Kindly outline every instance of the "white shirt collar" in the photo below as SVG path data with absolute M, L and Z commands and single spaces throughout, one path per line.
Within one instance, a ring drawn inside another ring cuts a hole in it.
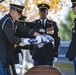
M 46 18 L 44 21 L 44 26 L 47 20 Z M 43 20 L 41 18 L 41 24 Z

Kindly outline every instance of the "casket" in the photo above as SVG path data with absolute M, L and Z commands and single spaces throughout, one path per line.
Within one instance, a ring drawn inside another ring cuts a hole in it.
M 42 66 L 44 65 L 40 66 L 37 66 L 33 67 L 27 71 L 24 75 L 63 75 L 59 70 L 53 67 L 46 65 Z

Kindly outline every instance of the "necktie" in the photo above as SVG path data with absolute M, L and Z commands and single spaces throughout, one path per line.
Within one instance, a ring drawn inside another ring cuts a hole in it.
M 42 22 L 43 26 L 44 24 L 44 19 Z
M 42 28 L 44 28 L 44 20 L 42 20 L 42 24 L 41 22 L 42 25 Z

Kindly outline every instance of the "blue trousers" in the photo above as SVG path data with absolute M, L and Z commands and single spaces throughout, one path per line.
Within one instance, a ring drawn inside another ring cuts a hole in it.
M 5 67 L 5 64 L 1 62 L 0 63 L 0 75 L 11 75 L 9 67 L 8 63 Z M 13 75 L 17 75 L 15 68 L 14 64 L 13 66 L 12 64 L 11 66 L 13 73 Z
M 8 64 L 6 68 L 5 65 L 5 64 L 1 62 L 0 63 L 0 75 L 12 75 L 10 73 L 9 66 Z
M 74 65 L 75 75 L 76 75 L 76 58 L 74 59 L 73 60 Z
M 34 60 L 34 66 L 42 65 L 46 65 L 53 66 L 53 60 L 51 61 L 40 61 Z

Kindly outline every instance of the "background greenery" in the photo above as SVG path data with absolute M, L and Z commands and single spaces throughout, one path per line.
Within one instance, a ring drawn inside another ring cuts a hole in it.
M 72 32 L 72 24 L 74 19 L 74 15 L 72 11 L 73 10 L 69 10 L 69 11 L 66 17 L 65 18 L 65 22 L 61 21 L 60 24 L 60 35 L 61 41 L 70 41 L 71 40 Z

